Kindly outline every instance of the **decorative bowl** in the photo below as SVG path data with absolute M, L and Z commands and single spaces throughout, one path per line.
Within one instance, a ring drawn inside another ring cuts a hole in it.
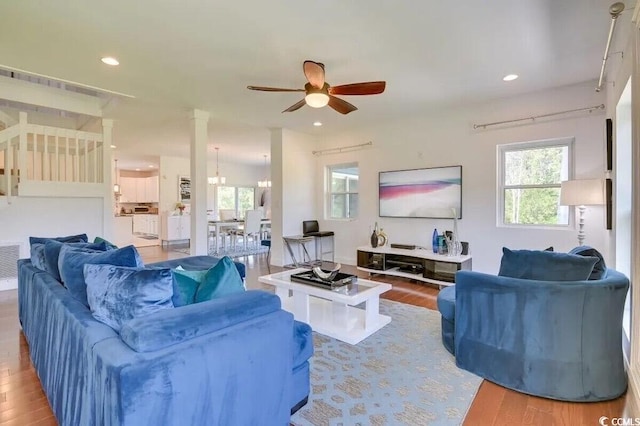
M 313 274 L 318 278 L 324 281 L 331 282 L 335 277 L 338 273 L 342 265 L 338 263 L 332 270 L 326 271 L 317 266 L 312 269 Z

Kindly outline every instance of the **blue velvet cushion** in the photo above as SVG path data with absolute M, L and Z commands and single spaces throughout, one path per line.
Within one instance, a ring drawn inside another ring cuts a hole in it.
M 87 306 L 88 306 L 86 287 L 83 268 L 85 264 L 108 264 L 116 266 L 141 267 L 143 263 L 135 247 L 131 245 L 120 249 L 101 252 L 91 252 L 81 251 L 82 249 L 67 245 L 63 245 L 60 252 L 59 261 L 59 269 L 63 284 L 68 289 L 72 296 Z
M 248 320 L 258 318 L 281 309 L 280 298 L 272 294 L 257 289 L 240 294 L 231 295 L 223 300 L 218 299 L 182 307 L 158 314 L 133 319 L 123 324 L 120 332 L 122 340 L 136 352 L 149 352 L 158 350 L 220 330 Z M 243 345 L 250 345 L 250 342 L 244 342 Z
M 195 302 L 200 302 L 209 300 L 227 295 L 245 291 L 244 284 L 236 267 L 231 259 L 226 255 L 215 265 L 206 272 L 196 291 L 195 298 Z
M 526 250 L 513 250 L 503 247 L 503 254 L 500 267 L 499 276 L 532 280 L 553 281 L 576 281 L 587 280 L 590 275 L 593 268 L 598 259 L 594 257 L 588 257 L 571 254 L 548 251 Z
M 173 308 L 172 298 L 173 290 L 172 284 L 173 280 L 170 269 L 155 269 L 131 268 L 100 264 L 85 264 L 83 269 L 86 285 L 87 297 L 92 314 L 96 319 L 108 325 L 119 332 L 123 323 L 135 318 L 151 314 L 161 310 Z
M 293 335 L 294 347 L 293 362 L 293 366 L 296 367 L 302 364 L 312 356 L 314 351 L 311 327 L 306 323 L 301 322 L 294 320 Z
M 45 270 L 55 277 L 57 281 L 61 281 L 60 271 L 58 265 L 60 252 L 63 245 L 67 245 L 87 251 L 106 251 L 108 247 L 103 243 L 96 244 L 94 243 L 65 243 L 55 240 L 49 240 L 44 243 Z
M 33 266 L 42 271 L 47 271 L 46 266 L 45 256 L 44 249 L 44 243 L 35 243 L 30 246 L 30 258 Z
M 172 269 L 174 281 L 174 291 L 173 302 L 176 307 L 192 304 L 195 302 L 195 297 L 198 287 L 203 280 L 207 270 L 200 270 L 194 271 L 190 270 L 186 270 L 180 266 L 176 267 L 178 268 Z
M 588 279 L 591 280 L 598 280 L 603 278 L 607 269 L 605 261 L 601 253 L 597 250 L 589 246 L 577 246 L 568 253 L 582 256 L 586 256 L 595 257 L 599 259 L 594 266 L 592 271 Z
M 31 245 L 39 243 L 42 244 L 49 240 L 55 240 L 55 241 L 72 243 L 79 242 L 84 242 L 84 243 L 88 242 L 88 238 L 86 234 L 79 234 L 77 235 L 73 235 L 61 237 L 29 237 L 30 246 Z

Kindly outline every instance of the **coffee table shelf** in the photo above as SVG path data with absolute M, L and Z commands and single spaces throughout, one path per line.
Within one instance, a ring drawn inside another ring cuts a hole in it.
M 293 314 L 296 320 L 308 323 L 314 331 L 354 345 L 379 330 L 391 321 L 390 317 L 379 313 L 379 295 L 391 289 L 391 284 L 371 281 L 359 278 L 355 284 L 349 284 L 332 290 L 301 283 L 291 281 L 290 276 L 295 273 L 304 272 L 305 268 L 299 268 L 294 270 L 286 271 L 259 277 L 259 282 L 274 286 L 284 309 Z M 355 306 L 364 303 L 364 309 Z

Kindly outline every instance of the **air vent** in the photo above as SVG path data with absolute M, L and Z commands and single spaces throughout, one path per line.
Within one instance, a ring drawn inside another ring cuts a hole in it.
M 21 246 L 20 243 L 10 242 L 0 242 L 0 291 L 5 290 L 13 289 L 17 288 L 17 281 L 18 275 L 17 266 L 17 262 L 20 257 Z

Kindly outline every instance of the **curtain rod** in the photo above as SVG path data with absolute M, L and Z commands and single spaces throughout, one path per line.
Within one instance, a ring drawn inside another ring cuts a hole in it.
M 534 120 L 539 118 L 543 118 L 576 112 L 585 111 L 591 112 L 598 109 L 606 109 L 604 104 L 599 105 L 576 109 L 562 111 L 545 114 L 534 116 L 502 121 L 480 124 L 474 124 L 472 129 L 485 128 L 492 126 L 523 121 L 530 120 Z
M 603 57 L 602 64 L 597 87 L 595 89 L 596 93 L 600 91 L 602 86 L 606 64 L 608 58 L 610 46 L 612 41 L 614 31 L 617 19 L 619 15 L 623 11 L 625 7 L 624 3 L 620 2 L 616 2 L 609 7 L 609 12 L 611 16 L 611 23 L 605 50 Z
M 353 150 L 367 146 L 372 146 L 372 141 L 369 141 L 369 142 L 356 145 L 341 147 L 331 148 L 320 150 L 312 151 L 313 156 L 314 155 L 319 155 L 333 153 L 340 153 L 344 151 L 349 151 Z

